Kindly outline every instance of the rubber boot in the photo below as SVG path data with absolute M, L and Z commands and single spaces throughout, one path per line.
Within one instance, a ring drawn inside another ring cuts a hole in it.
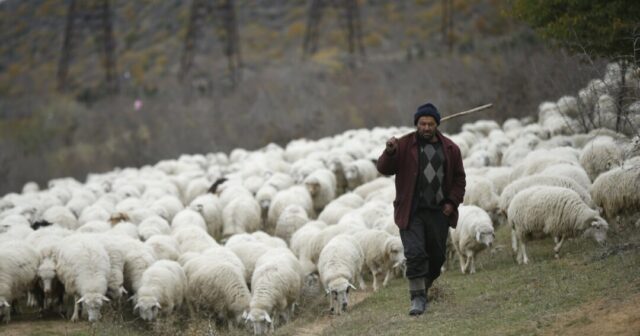
M 427 303 L 427 298 L 425 286 L 425 278 L 418 278 L 414 279 L 410 279 L 409 287 L 410 291 L 411 305 L 409 315 L 414 316 L 420 315 L 424 313 L 426 309 Z

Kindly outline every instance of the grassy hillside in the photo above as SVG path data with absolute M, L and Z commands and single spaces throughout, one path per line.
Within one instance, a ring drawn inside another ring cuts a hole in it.
M 591 240 L 573 239 L 563 246 L 561 259 L 555 260 L 552 252 L 553 244 L 551 239 L 533 242 L 527 248 L 533 263 L 525 266 L 515 264 L 511 257 L 508 229 L 502 228 L 497 232 L 497 252 L 480 254 L 478 273 L 471 275 L 461 275 L 456 264 L 438 280 L 430 293 L 431 302 L 427 315 L 411 318 L 407 313 L 409 304 L 406 279 L 394 279 L 389 286 L 376 293 L 356 291 L 352 297 L 357 303 L 343 316 L 329 316 L 327 312 L 328 304 L 320 291 L 308 291 L 303 299 L 298 313 L 292 322 L 276 330 L 275 335 L 422 335 L 496 335 L 637 335 L 640 328 L 640 236 L 636 227 L 610 233 L 607 246 L 601 247 Z M 132 317 L 129 312 L 111 311 L 103 321 L 93 326 L 84 323 L 74 324 L 53 316 L 41 321 L 34 316 L 25 317 L 0 328 L 2 335 L 146 335 L 150 334 L 167 335 L 250 335 L 248 330 L 219 328 L 206 319 L 187 320 L 176 318 L 154 324 L 146 324 Z

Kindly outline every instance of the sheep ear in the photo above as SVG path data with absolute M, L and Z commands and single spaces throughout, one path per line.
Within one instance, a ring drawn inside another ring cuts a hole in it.
M 103 295 L 102 298 L 102 300 L 106 302 L 110 302 L 111 300 L 107 297 Z
M 268 323 L 272 324 L 272 321 L 268 313 L 265 314 L 265 319 Z
M 353 289 L 356 290 L 356 288 L 353 284 L 349 283 L 348 286 Z
M 326 289 L 325 292 L 326 292 L 325 296 L 326 296 L 330 294 L 330 290 L 328 289 Z
M 85 300 L 85 298 L 83 297 L 79 299 L 76 303 L 77 304 L 83 303 Z
M 140 307 L 140 303 L 139 303 L 135 305 L 133 309 L 134 314 L 135 312 L 135 311 L 139 309 Z
M 245 309 L 242 314 L 242 318 L 246 320 L 245 321 L 249 320 L 249 315 L 247 311 Z
M 11 306 L 6 300 L 3 300 L 0 305 L 0 306 L 4 306 L 8 308 L 8 307 L 12 307 Z
M 127 301 L 134 301 L 136 299 L 136 295 L 134 295 L 130 297 Z
M 157 302 L 154 306 L 158 308 L 158 309 L 162 309 L 161 305 L 158 303 Z

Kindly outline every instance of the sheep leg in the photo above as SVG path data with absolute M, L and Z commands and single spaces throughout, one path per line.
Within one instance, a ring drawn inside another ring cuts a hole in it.
M 469 272 L 470 274 L 474 274 L 476 272 L 475 265 L 475 259 L 473 253 L 474 252 L 468 251 L 467 254 L 467 260 L 470 266 L 470 270 Z
M 523 240 L 520 239 L 519 241 L 519 245 L 520 251 L 522 254 L 522 263 L 526 265 L 527 264 L 530 262 L 526 253 L 526 247 Z
M 458 257 L 461 271 L 463 274 L 466 273 L 466 262 L 465 258 L 463 254 L 458 253 Z
M 383 287 L 386 287 L 391 277 L 392 272 L 391 269 L 388 269 L 386 272 L 385 277 L 383 281 Z
M 74 322 L 78 321 L 79 317 L 79 313 L 80 303 L 78 303 L 78 301 L 80 298 L 80 297 L 76 295 L 74 298 L 74 307 L 73 314 L 71 318 L 71 321 Z
M 11 311 L 11 307 L 9 306 L 4 306 L 1 308 L 4 315 L 3 320 L 4 323 L 8 324 L 10 321 Z
M 518 247 L 518 241 L 516 233 L 514 229 L 513 228 L 511 232 L 512 248 L 512 249 L 515 255 L 516 254 L 519 252 Z
M 468 272 L 472 261 L 472 257 L 467 254 L 466 253 L 465 258 L 466 260 L 464 266 L 463 273 L 467 273 Z
M 367 289 L 367 286 L 361 273 L 358 273 L 357 278 L 358 276 L 359 287 L 360 289 L 365 290 Z
M 558 259 L 560 258 L 559 251 L 561 248 L 565 240 L 565 236 L 564 235 L 559 238 L 558 240 L 558 237 L 554 237 L 554 240 L 556 240 L 556 244 L 554 247 L 554 256 L 557 260 Z
M 377 271 L 373 269 L 371 269 L 371 272 L 373 280 L 373 289 L 375 293 L 378 289 L 378 286 Z

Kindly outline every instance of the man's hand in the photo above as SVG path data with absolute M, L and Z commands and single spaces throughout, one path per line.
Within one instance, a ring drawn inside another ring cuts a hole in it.
M 392 136 L 388 141 L 387 139 L 385 151 L 388 154 L 394 154 L 397 148 L 397 145 L 398 139 Z
M 443 210 L 444 215 L 448 217 L 449 216 L 453 213 L 454 209 L 453 205 L 450 203 L 444 203 Z

